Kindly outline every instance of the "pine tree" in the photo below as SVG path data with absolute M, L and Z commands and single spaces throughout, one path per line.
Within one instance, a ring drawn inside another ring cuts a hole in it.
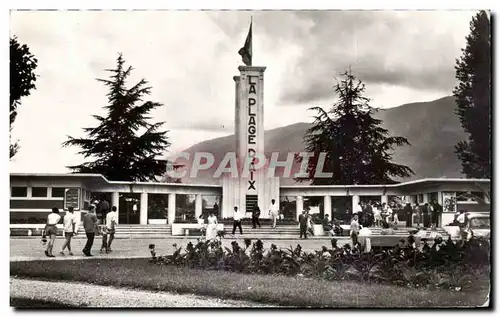
M 383 184 L 395 183 L 394 177 L 402 178 L 411 176 L 414 172 L 408 167 L 391 162 L 395 146 L 410 145 L 406 138 L 390 136 L 388 131 L 380 126 L 382 121 L 372 116 L 377 110 L 369 106 L 370 100 L 363 96 L 366 87 L 361 81 L 357 80 L 350 69 L 343 74 L 344 79 L 337 83 L 334 90 L 338 96 L 338 100 L 328 112 L 319 107 L 314 107 L 310 109 L 317 112 L 315 120 L 304 137 L 307 152 L 314 153 L 314 158 L 310 159 L 307 171 L 309 177 L 296 180 L 310 180 L 313 185 Z M 326 152 L 325 163 L 322 172 L 334 174 L 331 178 L 316 178 L 315 174 L 320 152 Z
M 119 54 L 116 69 L 108 69 L 112 74 L 109 79 L 97 79 L 109 87 L 108 100 L 109 104 L 105 108 L 108 114 L 104 117 L 97 115 L 92 116 L 99 121 L 98 127 L 82 129 L 87 133 L 87 138 L 77 138 L 69 137 L 67 141 L 63 143 L 63 147 L 76 146 L 83 149 L 78 154 L 83 154 L 86 159 L 94 159 L 75 166 L 68 166 L 73 172 L 82 173 L 99 173 L 114 181 L 156 181 L 158 176 L 162 176 L 166 170 L 167 162 L 157 158 L 163 155 L 170 145 L 166 135 L 168 131 L 158 131 L 165 122 L 149 123 L 150 118 L 148 114 L 154 109 L 163 105 L 159 103 L 150 101 L 143 101 L 143 97 L 150 94 L 151 87 L 147 86 L 148 82 L 144 78 L 130 88 L 126 88 L 126 80 L 132 71 L 132 67 L 124 67 L 125 62 L 121 54 Z
M 35 73 L 38 61 L 30 51 L 28 46 L 25 44 L 22 45 L 18 42 L 16 37 L 10 38 L 10 131 L 12 130 L 17 114 L 18 107 L 22 98 L 30 95 L 31 90 L 36 89 L 35 83 L 37 75 Z M 19 149 L 19 144 L 16 142 L 10 144 L 10 159 L 16 154 Z
M 457 106 L 455 113 L 459 116 L 461 124 L 468 136 L 468 141 L 460 141 L 455 147 L 455 152 L 462 163 L 462 171 L 467 177 L 476 178 L 491 178 L 491 172 L 491 77 L 491 44 L 490 21 L 488 15 L 485 11 L 481 11 L 470 21 L 470 33 L 466 38 L 466 48 L 462 50 L 462 55 L 456 62 L 456 77 L 458 83 L 453 92 Z

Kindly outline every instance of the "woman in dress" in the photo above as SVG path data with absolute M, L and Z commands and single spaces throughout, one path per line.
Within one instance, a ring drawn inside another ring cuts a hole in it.
M 208 223 L 206 231 L 206 240 L 212 240 L 216 238 L 217 234 L 217 227 L 218 223 L 217 218 L 212 210 L 208 218 Z

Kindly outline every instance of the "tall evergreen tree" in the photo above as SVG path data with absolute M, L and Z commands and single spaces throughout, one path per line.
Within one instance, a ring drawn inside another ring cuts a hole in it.
M 25 97 L 30 95 L 31 90 L 35 89 L 36 76 L 35 71 L 38 62 L 34 55 L 30 52 L 29 47 L 25 44 L 21 45 L 14 36 L 10 39 L 10 130 L 12 130 L 14 122 L 17 116 L 17 111 L 22 97 Z M 19 144 L 16 142 L 10 144 L 10 159 L 16 154 L 19 149 Z
M 335 86 L 334 90 L 338 96 L 338 100 L 328 112 L 319 107 L 310 108 L 317 112 L 315 120 L 304 136 L 306 151 L 314 153 L 314 158 L 310 159 L 307 171 L 308 177 L 296 180 L 310 180 L 313 185 L 383 184 L 395 183 L 394 177 L 404 178 L 413 174 L 412 170 L 408 167 L 391 162 L 395 146 L 410 145 L 406 138 L 394 136 L 390 136 L 388 131 L 380 126 L 382 121 L 372 116 L 377 110 L 369 106 L 370 99 L 364 97 L 365 85 L 354 77 L 350 69 L 343 74 L 343 79 Z M 319 155 L 322 151 L 326 153 L 325 164 L 321 171 L 334 174 L 331 178 L 321 178 L 315 177 Z
M 461 124 L 468 136 L 468 141 L 460 141 L 455 147 L 455 151 L 462 163 L 462 171 L 467 177 L 478 178 L 491 178 L 491 53 L 491 26 L 489 16 L 485 11 L 481 11 L 470 21 L 470 33 L 466 38 L 466 47 L 462 51 L 462 55 L 456 62 L 456 77 L 458 83 L 453 92 L 457 106 L 455 113 L 459 116 Z
M 151 87 L 147 86 L 147 82 L 144 78 L 130 88 L 126 88 L 126 80 L 132 71 L 132 67 L 125 67 L 123 58 L 121 54 L 118 56 L 116 69 L 108 69 L 112 74 L 109 79 L 97 79 L 109 87 L 108 100 L 109 104 L 105 108 L 108 114 L 104 117 L 97 115 L 92 116 L 99 121 L 98 127 L 84 128 L 88 138 L 78 138 L 68 137 L 67 141 L 63 143 L 63 147 L 76 146 L 83 149 L 78 154 L 83 154 L 85 158 L 93 159 L 78 165 L 69 167 L 73 172 L 84 173 L 100 173 L 110 180 L 119 181 L 156 181 L 158 176 L 165 174 L 167 161 L 157 158 L 163 155 L 170 145 L 166 135 L 168 131 L 158 131 L 165 122 L 149 123 L 151 119 L 148 115 L 150 111 L 163 105 L 156 102 L 142 100 L 150 93 Z

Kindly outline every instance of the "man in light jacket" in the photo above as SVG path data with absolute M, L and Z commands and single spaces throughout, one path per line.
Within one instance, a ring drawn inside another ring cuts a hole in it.
M 271 201 L 271 205 L 269 209 L 269 216 L 271 217 L 272 223 L 272 228 L 276 228 L 276 225 L 277 219 L 279 215 L 279 208 L 277 204 L 275 203 L 275 199 L 272 199 Z

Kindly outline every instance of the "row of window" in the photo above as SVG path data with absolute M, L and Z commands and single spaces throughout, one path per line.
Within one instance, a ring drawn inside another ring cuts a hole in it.
M 48 187 L 31 187 L 31 197 L 37 197 L 41 198 L 48 197 Z M 20 187 L 14 186 L 12 187 L 11 188 L 11 197 L 27 197 L 27 195 L 28 187 Z M 61 198 L 64 197 L 65 192 L 66 188 L 56 187 L 52 187 L 52 192 L 51 197 L 57 198 Z

